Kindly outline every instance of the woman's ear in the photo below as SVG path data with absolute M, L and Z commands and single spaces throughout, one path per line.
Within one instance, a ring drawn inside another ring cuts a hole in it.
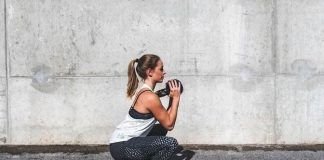
M 152 77 L 152 71 L 154 70 L 150 69 L 147 69 L 146 73 L 148 77 Z

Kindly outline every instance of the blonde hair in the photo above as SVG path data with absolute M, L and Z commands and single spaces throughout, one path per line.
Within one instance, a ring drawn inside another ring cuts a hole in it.
M 157 65 L 157 63 L 160 59 L 160 57 L 156 55 L 152 54 L 146 54 L 137 59 L 132 60 L 129 62 L 128 69 L 128 74 L 127 93 L 127 97 L 130 98 L 134 95 L 136 90 L 138 86 L 139 80 L 136 75 L 136 71 L 138 75 L 138 76 L 145 80 L 147 77 L 146 70 L 149 69 L 154 69 Z M 137 61 L 137 65 L 135 69 L 135 64 Z

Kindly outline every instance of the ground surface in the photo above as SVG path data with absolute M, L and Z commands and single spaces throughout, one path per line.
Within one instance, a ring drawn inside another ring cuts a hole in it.
M 324 160 L 324 151 L 315 151 L 317 152 L 311 151 L 263 151 L 259 150 L 253 151 L 245 151 L 241 152 L 233 151 L 211 150 L 207 151 L 208 150 L 192 150 L 194 153 L 192 160 L 252 160 L 256 159 L 269 160 Z M 32 154 L 28 153 L 24 153 L 17 155 L 10 154 L 6 153 L 0 153 L 0 159 L 3 160 L 62 160 L 112 160 L 111 156 L 110 156 L 109 152 L 104 152 L 95 154 L 73 153 L 34 153 Z

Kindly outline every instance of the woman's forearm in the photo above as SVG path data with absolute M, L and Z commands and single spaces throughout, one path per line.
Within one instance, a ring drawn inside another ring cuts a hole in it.
M 168 113 L 170 113 L 170 109 L 172 104 L 173 98 L 171 97 L 170 96 L 168 105 L 167 109 Z
M 170 98 L 170 100 L 168 110 L 169 115 L 171 123 L 172 123 L 172 127 L 174 126 L 176 121 L 178 109 L 179 103 L 180 101 L 180 97 L 173 97 L 175 98 Z M 170 103 L 171 101 L 171 105 Z

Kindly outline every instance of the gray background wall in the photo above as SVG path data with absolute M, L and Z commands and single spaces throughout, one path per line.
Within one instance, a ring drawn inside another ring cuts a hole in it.
M 179 78 L 185 86 L 176 127 L 169 135 L 176 137 L 181 144 L 276 144 L 323 143 L 324 119 L 324 55 L 324 1 L 320 0 L 187 0 L 127 0 L 1 0 L 0 9 L 0 139 L 4 144 L 106 144 L 116 125 L 124 118 L 131 101 L 125 98 L 127 66 L 129 61 L 146 53 L 158 53 L 164 62 L 167 73 L 167 79 Z M 168 101 L 163 97 L 164 104 Z

